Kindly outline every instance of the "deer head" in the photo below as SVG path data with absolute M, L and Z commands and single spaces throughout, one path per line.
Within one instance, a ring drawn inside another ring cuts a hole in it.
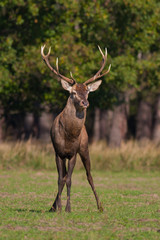
M 109 67 L 107 71 L 102 74 L 101 72 L 102 72 L 106 63 L 107 57 L 107 50 L 105 47 L 105 53 L 104 55 L 100 47 L 98 46 L 100 52 L 102 56 L 102 62 L 101 67 L 97 73 L 91 78 L 87 80 L 83 83 L 76 83 L 75 79 L 73 77 L 71 71 L 70 74 L 71 78 L 68 78 L 60 74 L 58 64 L 58 58 L 57 57 L 56 64 L 56 69 L 52 68 L 49 62 L 49 56 L 51 51 L 51 47 L 50 47 L 47 55 L 44 54 L 44 51 L 45 45 L 41 47 L 41 52 L 42 58 L 51 71 L 55 73 L 55 75 L 57 75 L 61 82 L 63 88 L 68 91 L 70 92 L 70 97 L 73 101 L 74 104 L 76 108 L 80 109 L 84 109 L 88 107 L 89 106 L 88 97 L 89 92 L 93 92 L 93 91 L 97 90 L 100 85 L 102 81 L 100 80 L 99 80 L 95 82 L 94 81 L 102 77 L 108 73 L 110 71 L 111 65 Z

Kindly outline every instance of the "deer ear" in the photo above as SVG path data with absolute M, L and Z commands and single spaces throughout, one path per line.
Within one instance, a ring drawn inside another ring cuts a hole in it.
M 88 86 L 88 91 L 91 92 L 92 92 L 98 89 L 98 88 L 102 82 L 102 80 L 98 80 L 100 81 L 97 81 L 88 85 L 87 88 Z
M 66 90 L 70 92 L 71 92 L 72 86 L 67 82 L 63 80 L 61 80 L 62 87 Z

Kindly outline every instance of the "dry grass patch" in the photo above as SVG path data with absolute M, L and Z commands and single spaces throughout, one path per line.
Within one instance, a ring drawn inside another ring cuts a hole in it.
M 102 142 L 90 145 L 90 151 L 92 166 L 93 169 L 100 170 L 110 170 L 114 171 L 129 170 L 136 170 L 140 171 L 147 170 L 145 171 L 156 170 L 160 170 L 160 147 L 156 145 L 151 142 L 149 142 L 144 145 L 139 144 L 138 142 L 130 141 L 122 144 L 121 148 L 109 148 L 105 142 Z M 8 143 L 0 143 L 0 169 L 13 169 L 18 167 L 21 168 L 29 168 L 38 169 L 55 170 L 56 168 L 54 157 L 54 153 L 53 149 L 52 144 L 44 144 L 31 141 L 26 142 Z M 78 156 L 76 167 L 77 170 L 83 168 L 81 161 Z

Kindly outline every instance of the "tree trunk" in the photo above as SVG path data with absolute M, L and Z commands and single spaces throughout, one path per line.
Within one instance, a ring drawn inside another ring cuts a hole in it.
M 40 140 L 44 141 L 45 142 L 50 142 L 50 130 L 52 125 L 53 119 L 53 114 L 46 112 L 42 112 L 40 117 L 39 120 L 39 131 L 40 129 L 39 136 Z
M 136 126 L 136 138 L 139 140 L 147 140 L 151 138 L 152 120 L 152 107 L 150 103 L 145 100 L 142 99 L 139 104 L 139 106 L 137 115 Z
M 3 142 L 3 136 L 4 138 L 3 133 L 4 123 L 5 121 L 4 120 L 3 111 L 4 110 L 0 109 L 0 143 Z
M 123 103 L 120 105 L 115 107 L 114 111 L 113 112 L 113 116 L 111 128 L 109 138 L 109 146 L 114 147 L 120 147 L 121 143 L 126 137 L 127 131 L 128 131 L 127 118 L 127 112 L 126 105 L 127 104 Z
M 100 140 L 100 109 L 96 107 L 95 110 L 94 121 L 93 132 L 94 130 L 93 135 L 93 141 L 96 142 Z
M 25 114 L 24 121 L 24 132 L 25 134 L 24 139 L 27 140 L 31 137 L 32 137 L 32 133 L 33 129 L 34 118 L 33 113 L 26 112 L 28 113 Z
M 100 110 L 100 139 L 106 139 L 107 131 L 106 127 L 107 117 L 107 110 Z
M 107 143 L 109 138 L 110 133 L 111 125 L 112 124 L 113 112 L 112 110 L 101 110 L 100 125 L 100 138 L 103 139 L 107 140 Z
M 155 142 L 159 143 L 160 141 L 160 93 L 157 97 L 157 100 L 155 106 L 155 119 L 154 124 L 153 133 L 152 137 Z

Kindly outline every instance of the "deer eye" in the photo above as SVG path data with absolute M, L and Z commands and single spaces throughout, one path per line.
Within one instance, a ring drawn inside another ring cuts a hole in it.
M 75 91 L 73 91 L 72 94 L 75 95 L 78 93 Z

